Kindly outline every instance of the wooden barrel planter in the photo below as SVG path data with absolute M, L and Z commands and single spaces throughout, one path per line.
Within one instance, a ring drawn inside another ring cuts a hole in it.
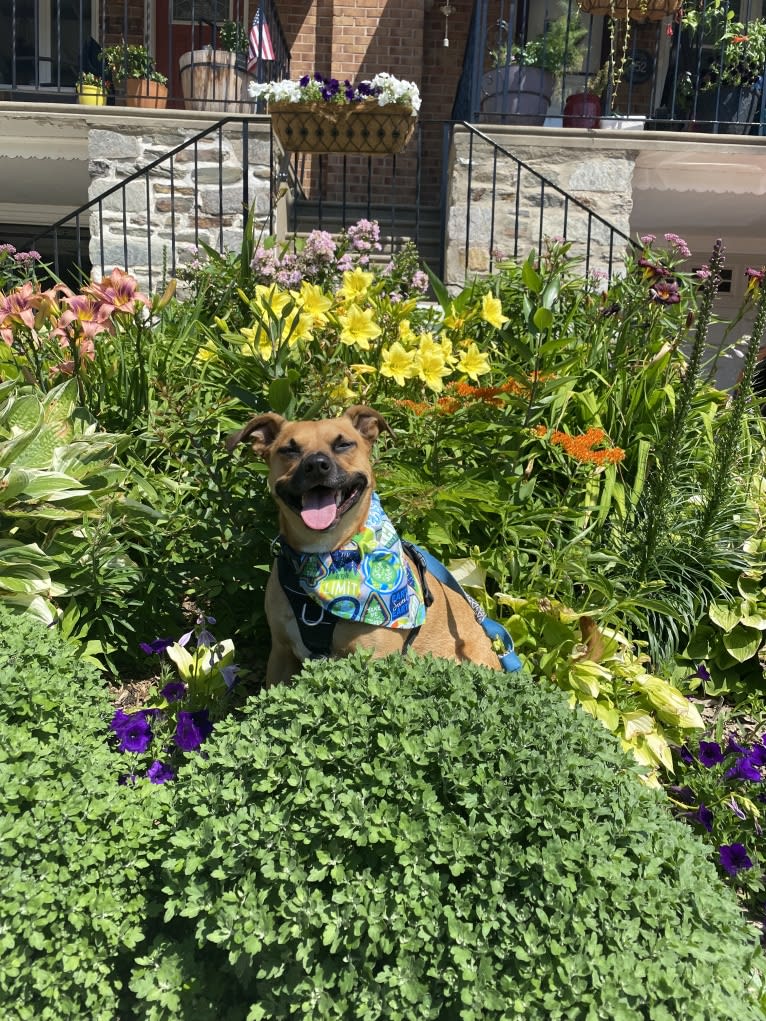
M 605 16 L 614 18 L 615 20 L 656 21 L 675 14 L 680 6 L 678 0 L 578 0 L 578 4 L 582 13 L 594 16 Z
M 410 108 L 402 105 L 390 104 L 382 107 L 373 101 L 354 104 L 336 104 L 331 102 L 317 101 L 307 103 L 271 102 L 268 108 L 274 132 L 285 150 L 310 153 L 353 153 L 372 155 L 386 155 L 401 152 L 409 142 L 414 132 L 417 119 Z
M 212 110 L 218 112 L 242 112 L 249 109 L 250 100 L 247 91 L 248 75 L 237 67 L 237 53 L 208 47 L 183 53 L 179 59 L 180 78 L 185 107 L 192 110 Z

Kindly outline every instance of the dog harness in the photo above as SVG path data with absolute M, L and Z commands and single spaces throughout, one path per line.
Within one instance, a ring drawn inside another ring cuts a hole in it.
M 280 537 L 273 545 L 279 581 L 295 615 L 303 643 L 315 659 L 330 656 L 334 629 L 339 620 L 349 620 L 408 631 L 401 653 L 407 652 L 425 620 L 427 607 L 434 601 L 426 580 L 429 573 L 467 600 L 483 629 L 493 643 L 503 668 L 509 672 L 521 669 L 510 635 L 500 624 L 489 619 L 479 604 L 468 595 L 442 564 L 424 550 L 399 538 L 374 492 L 365 527 L 340 549 L 327 553 L 301 553 L 294 550 Z M 416 565 L 417 577 L 412 571 L 408 557 Z

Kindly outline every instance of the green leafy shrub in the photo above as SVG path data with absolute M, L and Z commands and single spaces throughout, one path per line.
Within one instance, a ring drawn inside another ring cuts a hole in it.
M 166 859 L 166 918 L 194 924 L 199 952 L 192 957 L 188 941 L 164 968 L 181 988 L 214 960 L 223 961 L 221 1012 L 237 1018 L 491 1018 L 738 1018 L 761 1018 L 752 986 L 761 980 L 755 940 L 697 840 L 666 813 L 663 796 L 638 783 L 635 767 L 596 721 L 571 711 L 560 693 L 511 676 L 436 660 L 393 658 L 378 663 L 360 655 L 343 661 L 312 663 L 294 686 L 271 690 L 250 704 L 242 721 L 224 723 L 208 746 L 208 757 L 187 780 Z M 159 940 L 152 955 L 140 960 L 133 991 L 153 1003 L 142 1018 L 194 1017 L 169 1012 L 152 980 L 173 944 Z
M 170 794 L 163 786 L 118 784 L 119 760 L 106 744 L 106 723 L 111 711 L 108 695 L 94 668 L 75 657 L 73 648 L 30 616 L 13 616 L 0 606 L 0 787 L 3 792 L 3 811 L 0 817 L 0 883 L 4 892 L 0 928 L 0 995 L 4 1016 L 15 1021 L 112 1021 L 121 1016 L 120 1007 L 135 947 L 143 940 L 151 911 L 149 889 L 150 864 L 159 856 L 164 832 L 163 820 Z

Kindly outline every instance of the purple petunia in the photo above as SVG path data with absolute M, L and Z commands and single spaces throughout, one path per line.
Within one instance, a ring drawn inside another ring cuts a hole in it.
M 170 703 L 181 700 L 186 696 L 187 688 L 183 682 L 179 681 L 170 681 L 161 689 L 160 694 L 166 701 Z
M 752 762 L 746 753 L 738 759 L 735 764 L 724 773 L 726 779 L 735 780 L 745 780 L 753 782 L 761 782 L 762 776 L 757 766 Z
M 147 778 L 154 784 L 161 784 L 174 779 L 175 773 L 171 767 L 155 759 L 149 767 L 146 774 Z
M 708 768 L 712 767 L 722 762 L 724 758 L 724 754 L 718 742 L 700 741 L 698 755 L 700 763 L 704 766 Z
M 752 867 L 753 863 L 747 854 L 746 849 L 741 843 L 734 843 L 730 845 L 722 845 L 719 849 L 719 858 L 722 868 L 732 877 L 736 876 L 739 871 Z
M 147 655 L 157 654 L 161 653 L 174 644 L 173 639 L 157 638 L 153 641 L 148 643 L 144 642 L 139 643 L 139 648 Z
M 118 709 L 109 725 L 119 740 L 119 750 L 123 752 L 143 752 L 147 750 L 152 741 L 152 733 L 149 721 L 149 711 L 143 710 L 127 714 Z
M 181 711 L 178 715 L 176 730 L 174 736 L 175 743 L 183 751 L 192 751 L 197 750 L 205 739 L 212 732 L 212 724 L 209 720 L 209 715 L 206 708 L 195 712 Z
M 699 823 L 707 832 L 711 832 L 713 824 L 713 813 L 705 804 L 701 802 L 696 812 L 690 815 L 689 817 L 691 821 Z
M 747 753 L 748 759 L 756 766 L 766 766 L 766 747 L 762 744 L 755 744 Z
M 684 745 L 679 749 L 678 754 L 679 759 L 685 764 L 690 765 L 694 762 L 694 757 L 689 749 Z

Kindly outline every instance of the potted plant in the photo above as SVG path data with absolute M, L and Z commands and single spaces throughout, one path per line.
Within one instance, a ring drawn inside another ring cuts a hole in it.
M 703 57 L 696 64 L 701 69 L 696 77 L 698 96 L 695 109 L 691 99 L 693 92 L 690 72 L 686 73 L 692 116 L 699 122 L 711 122 L 711 130 L 716 132 L 743 134 L 750 130 L 751 123 L 757 120 L 760 107 L 759 92 L 766 63 L 766 21 L 756 19 L 746 24 L 734 20 L 733 12 L 725 10 L 720 3 L 711 2 L 703 12 L 691 10 L 682 18 L 682 25 L 694 33 L 697 53 Z M 714 56 L 705 61 L 703 46 Z
M 414 131 L 420 104 L 419 90 L 415 84 L 382 72 L 356 85 L 320 75 L 305 76 L 298 81 L 285 80 L 259 84 L 252 81 L 249 86 L 249 94 L 255 101 L 266 100 L 274 131 L 286 151 L 321 153 L 354 153 L 386 155 L 399 152 L 407 145 Z
M 481 113 L 498 115 L 514 124 L 543 125 L 553 92 L 554 78 L 573 66 L 580 56 L 580 47 L 588 32 L 578 19 L 564 14 L 551 21 L 546 32 L 524 43 L 508 43 L 490 51 L 491 70 L 483 74 Z
M 240 112 L 248 98 L 247 93 L 248 76 L 246 69 L 248 46 L 248 34 L 244 27 L 235 21 L 224 21 L 214 34 L 214 44 L 182 54 L 179 59 L 181 86 L 186 108 L 197 110 L 213 110 L 217 112 Z
M 167 77 L 157 71 L 154 59 L 145 46 L 138 44 L 127 44 L 123 42 L 103 49 L 104 66 L 111 70 L 113 81 L 124 99 L 125 105 L 133 107 L 164 108 L 167 102 Z
M 96 105 L 101 106 L 106 105 L 107 97 L 107 84 L 101 76 L 90 72 L 81 72 L 78 76 L 75 83 L 75 90 L 78 97 L 78 103 L 85 105 Z
M 602 98 L 609 79 L 609 64 L 607 60 L 596 73 L 588 78 L 583 92 L 570 94 L 565 103 L 563 113 L 563 127 L 598 128 L 602 111 Z

